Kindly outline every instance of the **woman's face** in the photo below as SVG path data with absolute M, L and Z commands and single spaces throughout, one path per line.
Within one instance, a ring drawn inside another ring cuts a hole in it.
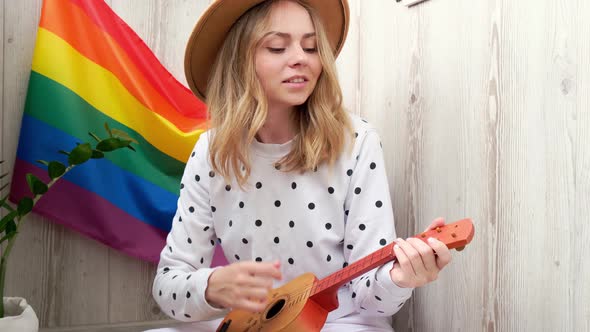
M 303 104 L 311 94 L 322 71 L 322 67 L 317 49 L 315 31 L 312 21 L 307 11 L 297 3 L 290 1 L 282 1 L 275 4 L 271 10 L 270 18 L 270 27 L 256 50 L 255 61 L 256 71 L 269 103 L 269 107 L 289 107 Z

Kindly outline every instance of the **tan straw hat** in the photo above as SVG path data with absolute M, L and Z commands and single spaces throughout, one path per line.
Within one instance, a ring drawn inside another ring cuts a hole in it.
M 205 101 L 208 79 L 219 50 L 232 26 L 246 11 L 265 0 L 215 0 L 202 15 L 194 28 L 188 42 L 185 53 L 185 73 L 189 87 L 198 98 Z M 345 41 L 349 23 L 349 9 L 347 0 L 305 0 L 314 9 L 321 19 L 334 52 L 335 57 L 340 53 Z

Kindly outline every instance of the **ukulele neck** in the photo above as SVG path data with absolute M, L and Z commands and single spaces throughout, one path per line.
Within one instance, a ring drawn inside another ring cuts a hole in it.
M 312 296 L 327 290 L 335 290 L 347 282 L 365 273 L 390 261 L 394 259 L 395 255 L 393 252 L 393 247 L 394 243 L 391 243 L 365 257 L 330 275 L 316 282 L 311 291 Z

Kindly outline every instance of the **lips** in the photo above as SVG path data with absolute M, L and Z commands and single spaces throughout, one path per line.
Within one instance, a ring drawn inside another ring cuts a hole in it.
M 283 81 L 283 83 L 303 83 L 308 81 L 308 80 L 305 76 L 297 75 L 298 76 L 293 76 L 289 78 L 288 79 Z

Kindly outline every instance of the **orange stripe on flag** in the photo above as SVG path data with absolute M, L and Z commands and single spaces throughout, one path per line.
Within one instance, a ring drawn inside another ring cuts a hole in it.
M 82 9 L 68 1 L 54 1 L 47 1 L 40 22 L 40 26 L 52 32 L 67 42 L 85 57 L 101 66 L 114 74 L 128 91 L 141 103 L 152 111 L 164 117 L 182 132 L 190 132 L 202 128 L 205 119 L 187 117 L 178 112 L 145 78 L 137 66 L 128 56 L 124 49 L 120 47 L 116 41 L 93 23 Z

